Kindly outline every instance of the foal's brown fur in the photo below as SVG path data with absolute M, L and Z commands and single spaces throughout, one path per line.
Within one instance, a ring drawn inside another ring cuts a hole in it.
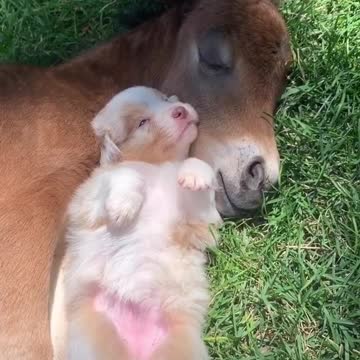
M 62 228 L 64 211 L 75 189 L 88 175 L 98 160 L 99 152 L 89 124 L 94 115 L 113 94 L 126 87 L 141 84 L 159 88 L 168 93 L 175 93 L 196 106 L 202 120 L 200 136 L 192 154 L 206 160 L 220 170 L 225 181 L 219 204 L 226 214 L 237 214 L 237 208 L 248 208 L 248 184 L 243 185 L 243 174 L 252 156 L 261 156 L 266 171 L 270 171 L 278 156 L 273 129 L 263 118 L 264 113 L 273 113 L 277 97 L 281 92 L 289 53 L 287 32 L 283 20 L 270 0 L 197 0 L 192 7 L 178 5 L 160 18 L 142 26 L 61 66 L 45 69 L 23 66 L 0 66 L 0 187 L 2 191 L 0 195 L 0 352 L 3 359 L 50 359 L 51 353 L 48 312 L 50 272 L 57 239 Z M 199 63 L 196 48 L 210 29 L 215 29 L 231 51 L 232 60 L 230 69 L 207 68 L 213 57 L 211 47 L 204 52 L 209 58 L 205 65 Z M 245 151 L 249 145 L 252 149 L 250 153 Z M 232 159 L 238 166 L 232 167 Z M 220 162 L 226 157 L 227 163 Z

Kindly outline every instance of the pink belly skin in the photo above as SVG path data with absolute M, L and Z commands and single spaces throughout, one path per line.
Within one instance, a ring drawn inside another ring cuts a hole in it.
M 114 325 L 121 340 L 127 347 L 129 353 L 135 360 L 150 360 L 151 356 L 158 347 L 166 340 L 168 333 L 168 327 L 164 315 L 159 308 L 149 308 L 142 305 L 131 302 L 125 302 L 114 296 L 111 296 L 102 291 L 100 291 L 95 298 L 94 305 L 96 311 L 104 314 Z

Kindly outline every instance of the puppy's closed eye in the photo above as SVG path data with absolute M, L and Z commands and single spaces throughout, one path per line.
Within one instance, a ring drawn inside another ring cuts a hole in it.
M 139 128 L 147 124 L 150 120 L 151 119 L 145 118 L 147 119 L 142 119 L 140 122 L 138 126 Z

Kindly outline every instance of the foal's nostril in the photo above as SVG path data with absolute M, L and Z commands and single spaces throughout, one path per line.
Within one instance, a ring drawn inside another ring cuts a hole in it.
M 243 181 L 249 190 L 258 190 L 262 188 L 264 184 L 265 176 L 265 171 L 263 163 L 263 161 L 261 158 L 257 158 L 248 164 L 248 165 L 245 170 Z

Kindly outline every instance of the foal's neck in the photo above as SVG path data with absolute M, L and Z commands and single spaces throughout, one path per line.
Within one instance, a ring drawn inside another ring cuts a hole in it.
M 136 85 L 142 85 L 159 88 L 169 70 L 175 51 L 177 40 L 177 34 L 181 25 L 180 8 L 174 8 L 155 20 L 145 23 L 134 30 L 119 36 L 111 41 L 92 50 L 68 62 L 53 69 L 53 71 L 63 79 L 74 83 L 84 91 L 87 96 L 95 97 L 94 100 L 102 102 L 102 98 L 107 99 L 124 88 Z

